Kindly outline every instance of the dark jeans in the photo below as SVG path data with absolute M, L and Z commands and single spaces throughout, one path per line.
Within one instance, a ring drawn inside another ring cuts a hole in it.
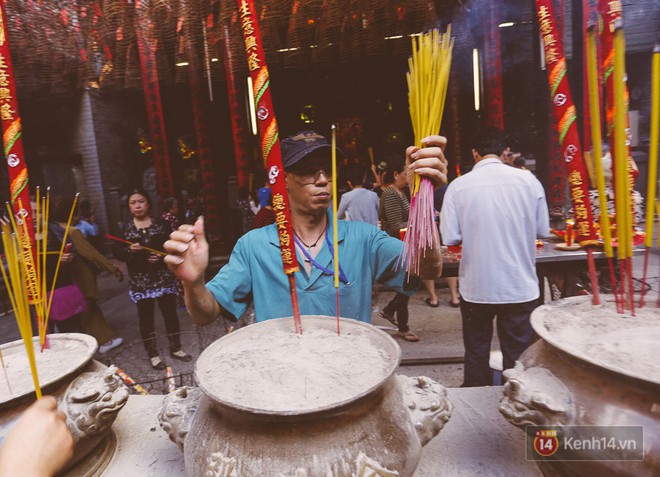
M 530 323 L 530 314 L 538 305 L 538 300 L 523 303 L 501 304 L 484 304 L 467 302 L 461 297 L 460 307 L 462 316 L 463 339 L 465 348 L 464 379 L 463 387 L 492 385 L 491 373 L 489 363 L 493 330 L 493 319 L 497 316 L 497 331 L 503 357 L 503 369 L 512 368 L 522 352 L 532 344 L 535 338 L 535 334 Z
M 158 356 L 154 319 L 155 309 L 155 301 L 157 301 L 160 310 L 164 318 L 165 324 L 170 346 L 170 352 L 174 352 L 181 349 L 180 338 L 179 334 L 180 330 L 178 318 L 176 311 L 177 307 L 176 295 L 172 294 L 168 294 L 156 299 L 143 299 L 137 302 L 139 321 L 139 331 L 149 358 Z
M 396 316 L 398 327 L 400 332 L 405 333 L 409 331 L 408 323 L 409 319 L 408 308 L 409 296 L 397 292 L 393 299 L 387 304 L 383 310 L 383 313 L 389 316 Z

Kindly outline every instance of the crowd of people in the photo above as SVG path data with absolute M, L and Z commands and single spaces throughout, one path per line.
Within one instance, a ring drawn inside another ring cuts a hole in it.
M 344 155 L 339 151 L 340 164 L 337 189 L 342 190 L 338 211 L 340 236 L 368 244 L 369 254 L 353 258 L 350 249 L 340 244 L 342 315 L 370 322 L 373 311 L 396 327 L 396 338 L 413 343 L 421 340 L 410 327 L 409 298 L 422 283 L 428 295 L 423 302 L 432 309 L 440 306 L 434 277 L 405 279 L 395 266 L 406 230 L 410 208 L 409 180 L 414 172 L 432 177 L 437 185 L 434 198 L 436 218 L 443 244 L 464 246 L 459 277 L 445 277 L 450 294 L 449 306 L 461 309 L 466 350 L 466 385 L 470 384 L 471 339 L 489 329 L 477 329 L 472 316 L 504 315 L 495 305 L 514 302 L 531 311 L 538 296 L 532 253 L 518 259 L 525 264 L 525 273 L 510 273 L 521 279 L 520 285 L 502 290 L 502 276 L 509 268 L 471 244 L 475 237 L 483 237 L 484 230 L 470 230 L 474 224 L 512 223 L 511 210 L 517 210 L 520 230 L 505 228 L 501 237 L 498 226 L 487 229 L 493 244 L 507 243 L 509 254 L 530 249 L 530 237 L 545 234 L 545 221 L 532 230 L 529 217 L 548 217 L 544 208 L 531 215 L 514 201 L 529 204 L 529 197 L 511 195 L 516 188 L 501 186 L 508 193 L 489 202 L 490 209 L 464 206 L 472 212 L 459 211 L 456 189 L 480 176 L 479 170 L 490 164 L 506 167 L 486 171 L 505 171 L 492 187 L 515 176 L 531 183 L 536 194 L 543 189 L 530 171 L 515 165 L 522 156 L 506 147 L 501 133 L 485 129 L 475 140 L 473 171 L 447 184 L 447 166 L 443 153 L 444 137 L 427 138 L 425 149 L 391 152 L 369 167 L 354 154 Z M 258 320 L 292 315 L 286 300 L 276 307 L 271 299 L 280 290 L 272 284 L 284 282 L 277 264 L 280 256 L 262 244 L 278 245 L 275 218 L 268 180 L 253 198 L 245 188 L 239 189 L 237 207 L 241 212 L 241 237 L 234 248 L 228 264 L 203 289 L 198 286 L 208 260 L 208 246 L 201 237 L 204 221 L 184 215 L 179 199 L 165 198 L 161 216 L 153 216 L 151 199 L 146 191 L 135 188 L 126 197 L 130 219 L 117 225 L 118 239 L 108 251 L 88 201 L 80 203 L 76 209 L 56 290 L 75 283 L 86 300 L 84 311 L 52 322 L 57 331 L 81 331 L 96 337 L 102 354 L 121 345 L 96 302 L 98 272 L 107 271 L 123 281 L 123 273 L 107 255 L 127 264 L 129 296 L 136 306 L 138 328 L 150 366 L 159 371 L 167 366 L 159 353 L 155 328 L 156 303 L 164 320 L 171 358 L 187 362 L 193 358 L 181 348 L 177 296 L 183 301 L 184 289 L 187 308 L 197 323 L 204 323 L 221 314 L 238 320 L 252 302 Z M 302 267 L 299 281 L 312 290 L 322 290 L 332 268 L 331 221 L 328 217 L 331 197 L 330 146 L 326 138 L 313 131 L 304 131 L 281 141 L 297 253 Z M 62 196 L 54 203 L 49 248 L 59 250 L 71 199 Z M 334 304 L 313 294 L 302 293 L 302 312 L 333 315 Z M 381 311 L 377 300 L 377 289 L 393 294 Z M 505 368 L 515 360 L 517 351 L 505 350 Z M 517 338 L 523 350 L 533 335 L 526 329 L 527 336 Z M 500 333 L 510 332 L 504 317 L 497 321 Z M 492 209 L 485 220 L 480 219 L 478 211 Z M 483 349 L 475 359 L 483 367 Z M 490 349 L 490 341 L 473 345 Z M 500 336 L 503 348 L 507 348 L 508 338 Z M 528 322 L 527 310 L 521 314 L 523 322 Z M 488 192 L 489 182 L 478 186 Z M 486 377 L 474 381 L 482 385 Z M 543 195 L 536 198 L 544 204 Z
M 374 309 L 372 301 L 376 282 L 395 294 L 379 315 L 397 326 L 396 337 L 409 342 L 420 341 L 409 327 L 408 300 L 424 282 L 428 291 L 427 306 L 438 307 L 435 282 L 443 270 L 440 255 L 425 256 L 425 268 L 432 271 L 424 277 L 406 276 L 405 268 L 398 264 L 410 207 L 407 189 L 415 174 L 429 178 L 437 188 L 436 204 L 442 241 L 447 245 L 463 245 L 458 280 L 449 281 L 452 306 L 460 306 L 465 350 L 464 386 L 483 386 L 492 384 L 488 362 L 495 318 L 506 370 L 535 339 L 529 320 L 540 294 L 535 269 L 535 238 L 548 235 L 548 213 L 543 187 L 530 171 L 509 166 L 501 132 L 491 129 L 482 131 L 473 144 L 474 169 L 447 184 L 447 162 L 444 156 L 445 137 L 429 136 L 422 150 L 412 146 L 372 168 L 374 180 L 367 183 L 365 173 L 354 168 L 344 172 L 346 190 L 339 205 L 338 248 L 342 316 L 370 323 Z M 158 351 L 154 326 L 156 302 L 164 319 L 172 358 L 187 362 L 193 358 L 181 348 L 176 297 L 183 288 L 187 310 L 196 325 L 206 325 L 221 316 L 234 321 L 244 315 L 252 303 L 257 321 L 292 315 L 288 281 L 283 273 L 270 189 L 266 186 L 258 190 L 258 206 L 242 195 L 252 214 L 242 224 L 247 231 L 237 242 L 227 263 L 208 283 L 203 282 L 210 255 L 202 216 L 191 223 L 180 223 L 180 206 L 176 199 L 167 200 L 162 217 L 153 216 L 150 194 L 138 188 L 126 195 L 130 219 L 118 225 L 119 240 L 113 244 L 112 254 L 127 265 L 129 297 L 136 304 L 139 330 L 151 366 L 158 371 L 166 367 Z M 333 226 L 329 210 L 332 198 L 330 146 L 326 138 L 312 131 L 305 131 L 280 141 L 296 249 L 302 269 L 296 274 L 300 314 L 331 315 L 335 313 Z M 86 302 L 85 311 L 55 323 L 60 331 L 83 331 L 97 338 L 101 353 L 120 346 L 97 303 L 96 273 L 103 270 L 114 274 L 120 282 L 124 278 L 121 270 L 91 243 L 100 233 L 91 210 L 83 205 L 76 210 L 62 260 L 63 268 L 56 289 L 74 282 L 81 290 Z M 39 413 L 54 432 L 67 434 L 49 396 L 29 408 L 0 452 L 0 471 L 13 465 L 8 453 L 21 442 L 24 427 Z M 52 249 L 61 248 L 67 212 L 71 209 L 71 198 L 57 199 L 49 227 Z M 59 450 L 63 460 L 71 453 L 65 437 Z

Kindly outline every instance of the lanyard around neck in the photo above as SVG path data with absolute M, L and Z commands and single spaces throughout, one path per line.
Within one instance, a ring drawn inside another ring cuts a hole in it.
M 294 240 L 297 245 L 302 252 L 312 265 L 319 269 L 322 273 L 334 276 L 334 271 L 324 267 L 314 260 L 311 256 L 305 249 L 298 239 L 294 233 Z M 339 278 L 343 283 L 348 285 L 349 282 L 340 264 L 339 265 Z M 326 233 L 325 241 L 329 248 L 332 257 L 334 257 L 334 249 L 328 238 Z

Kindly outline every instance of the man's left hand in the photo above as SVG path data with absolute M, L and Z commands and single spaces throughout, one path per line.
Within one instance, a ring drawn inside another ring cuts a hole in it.
M 437 135 L 433 135 L 423 139 L 424 148 L 420 149 L 414 146 L 407 147 L 406 152 L 407 175 L 409 184 L 411 183 L 415 173 L 428 178 L 432 181 L 436 188 L 447 183 L 447 161 L 443 152 L 447 142 L 445 137 Z

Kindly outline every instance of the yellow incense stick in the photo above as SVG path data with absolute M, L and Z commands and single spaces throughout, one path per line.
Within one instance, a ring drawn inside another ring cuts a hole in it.
M 652 87 L 651 110 L 650 142 L 649 151 L 649 170 L 647 200 L 650 203 L 656 200 L 656 186 L 658 167 L 658 148 L 660 128 L 660 42 L 654 46 L 652 65 Z M 646 222 L 647 228 L 646 245 L 650 247 L 652 243 L 652 237 L 649 231 L 649 223 L 652 232 L 654 223 L 653 207 L 647 206 Z M 658 245 L 660 245 L 660 232 L 658 235 Z
M 333 259 L 334 265 L 334 285 L 337 290 L 339 287 L 339 272 L 338 249 L 338 232 L 337 228 L 338 224 L 337 215 L 337 211 L 338 207 L 337 202 L 337 168 L 336 145 L 336 128 L 334 124 L 332 126 L 331 150 L 332 166 L 332 172 L 333 182 L 332 186 L 333 202 L 333 237 L 334 255 Z
M 31 319 L 28 300 L 27 266 L 24 262 L 23 243 L 24 238 L 12 232 L 11 228 L 5 220 L 1 222 L 2 238 L 8 270 L 7 274 L 4 266 L 0 268 L 14 312 L 21 336 L 25 345 L 29 364 L 37 398 L 41 398 L 41 392 L 36 364 Z M 13 215 L 9 215 L 14 226 Z M 25 233 L 28 231 L 24 228 L 20 232 Z
M 408 87 L 409 110 L 416 146 L 420 148 L 424 147 L 422 140 L 428 136 L 438 134 L 441 126 L 448 83 L 453 45 L 451 37 L 451 26 L 442 34 L 436 29 L 412 38 L 412 56 L 408 59 L 409 71 L 406 76 Z M 420 185 L 420 177 L 416 174 L 413 180 L 411 193 L 416 196 Z
M 595 36 L 596 35 L 595 28 L 590 28 L 587 33 L 587 66 L 589 101 L 591 129 L 593 148 L 593 163 L 597 189 L 599 196 L 599 202 L 601 213 L 600 221 L 601 225 L 601 233 L 603 237 L 604 245 L 604 250 L 607 257 L 612 258 L 613 254 L 612 241 L 609 217 L 607 211 L 607 200 L 605 190 L 604 172 L 602 162 L 602 143 L 600 102 L 596 45 Z
M 614 78 L 613 83 L 614 87 L 615 149 L 615 163 L 616 175 L 615 194 L 616 200 L 618 244 L 619 248 L 618 253 L 619 258 L 623 259 L 632 257 L 632 219 L 630 195 L 630 190 L 626 141 L 626 125 L 627 110 L 625 100 L 625 42 L 623 28 L 617 28 L 614 33 L 613 43 L 614 47 Z

